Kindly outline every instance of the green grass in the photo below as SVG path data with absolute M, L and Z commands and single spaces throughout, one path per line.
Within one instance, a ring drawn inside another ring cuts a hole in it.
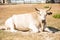
M 49 8 L 49 6 L 44 6 L 44 8 Z
M 0 30 L 0 33 L 4 31 L 2 30 Z
M 54 18 L 56 18 L 60 19 L 60 14 L 57 14 L 53 15 Z

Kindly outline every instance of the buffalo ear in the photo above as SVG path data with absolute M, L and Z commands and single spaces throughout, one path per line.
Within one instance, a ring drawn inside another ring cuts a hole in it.
M 52 15 L 52 12 L 49 12 L 46 14 L 51 15 Z
M 35 8 L 36 11 L 39 11 L 39 9 Z

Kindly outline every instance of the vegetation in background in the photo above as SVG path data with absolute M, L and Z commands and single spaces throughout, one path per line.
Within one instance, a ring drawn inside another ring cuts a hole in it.
M 55 18 L 59 18 L 60 20 L 60 14 L 56 14 L 52 16 Z
M 44 6 L 44 8 L 49 8 L 49 6 Z
M 0 32 L 3 32 L 1 29 Z

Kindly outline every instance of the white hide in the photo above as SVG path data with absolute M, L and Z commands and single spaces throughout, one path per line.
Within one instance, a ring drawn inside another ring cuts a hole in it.
M 33 13 L 28 13 L 22 14 L 14 15 L 6 20 L 5 25 L 5 26 L 11 30 L 11 32 L 15 32 L 17 31 L 13 28 L 28 28 L 32 31 L 30 32 L 35 32 L 33 33 L 40 31 L 43 31 L 46 25 L 45 23 L 42 23 L 42 20 L 46 20 L 47 10 L 43 10 L 43 9 L 38 10 L 37 8 L 34 8 L 38 11 Z M 50 7 L 49 11 L 51 9 Z M 41 29 L 42 30 L 40 30 L 40 29 Z
M 36 20 L 39 20 L 34 18 L 36 17 L 34 17 L 30 14 L 22 14 L 18 15 L 14 15 L 7 20 L 5 24 L 9 29 L 10 27 L 11 32 L 14 32 L 15 28 L 14 30 L 14 26 L 15 24 L 16 28 L 21 28 L 19 27 L 23 28 L 27 28 L 27 27 L 31 29 L 32 32 L 38 32 L 38 27 L 36 26 L 40 25 L 36 23 L 38 22 L 38 23 L 40 22 Z

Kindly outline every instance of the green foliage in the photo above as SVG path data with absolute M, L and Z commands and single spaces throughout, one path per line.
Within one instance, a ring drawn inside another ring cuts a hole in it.
M 0 30 L 1 33 L 3 31 L 1 30 Z
M 52 16 L 55 18 L 60 18 L 60 14 L 56 14 Z
M 49 6 L 44 6 L 44 8 L 49 8 Z
M 0 5 L 5 5 L 2 3 L 0 3 Z

